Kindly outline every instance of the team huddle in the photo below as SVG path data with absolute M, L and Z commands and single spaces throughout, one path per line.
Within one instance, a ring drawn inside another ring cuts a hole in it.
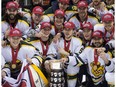
M 115 15 L 114 0 L 53 0 L 55 1 L 50 0 L 46 0 L 47 1 L 52 3 L 49 8 L 45 8 L 39 3 L 45 0 L 42 0 L 35 0 L 36 4 L 32 9 L 24 10 L 28 9 L 20 6 L 19 0 L 12 0 L 6 3 L 5 12 L 2 18 L 1 28 L 2 44 L 1 42 L 2 47 L 1 52 L 1 78 L 2 82 L 1 83 L 2 87 L 114 87 L 115 85 L 114 79 L 115 79 L 115 38 L 115 22 L 114 17 Z

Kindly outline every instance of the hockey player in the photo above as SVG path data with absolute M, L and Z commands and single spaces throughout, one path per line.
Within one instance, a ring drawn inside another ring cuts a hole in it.
M 78 32 L 79 29 L 82 29 L 82 25 L 87 22 L 90 22 L 93 26 L 98 23 L 99 23 L 97 19 L 97 18 L 94 17 L 89 15 L 87 11 L 88 9 L 88 5 L 86 1 L 79 1 L 77 5 L 78 11 L 78 12 L 79 13 L 75 14 L 76 15 L 71 18 L 70 19 L 69 21 L 73 22 L 75 24 L 76 28 L 75 30 Z
M 44 76 L 41 71 L 40 69 L 39 69 L 42 63 L 42 57 L 41 59 L 40 55 L 36 49 L 31 45 L 25 43 L 21 41 L 21 37 L 22 35 L 20 30 L 15 28 L 11 30 L 10 31 L 8 38 L 9 42 L 9 43 L 6 47 L 2 48 L 2 54 L 6 62 L 5 65 L 2 70 L 2 79 L 4 83 L 3 82 L 3 87 L 25 87 L 23 86 L 29 87 L 33 86 L 33 87 L 38 85 L 39 83 L 40 87 L 45 85 L 44 82 L 45 79 L 39 78 L 41 77 L 39 73 L 35 73 L 37 72 L 41 72 L 41 75 Z M 35 74 L 37 78 L 34 78 L 34 76 Z M 36 69 L 34 68 L 35 66 L 36 68 Z M 37 68 L 38 66 L 39 68 Z M 39 81 L 36 81 L 37 80 Z M 41 81 L 43 82 L 40 82 Z
M 51 33 L 53 36 L 57 34 L 57 33 L 61 33 L 63 29 L 64 24 L 63 26 L 65 20 L 65 16 L 64 18 L 65 14 L 64 11 L 59 9 L 55 11 L 54 18 L 54 23 L 52 27 L 51 25 Z M 37 35 L 40 33 L 36 32 L 36 36 L 39 37 Z M 39 27 L 37 30 L 36 28 L 36 31 L 40 31 Z
M 63 10 L 58 9 L 58 10 L 55 11 L 54 16 L 54 20 L 53 18 L 54 23 L 52 27 L 51 33 L 54 37 L 55 36 L 53 40 L 54 42 L 58 40 L 57 39 L 63 36 L 63 33 L 62 33 L 64 26 L 65 18 L 65 14 Z
M 56 56 L 53 57 L 47 56 L 47 58 L 44 64 L 46 69 L 49 70 L 50 67 L 49 66 L 51 61 L 52 63 L 51 59 L 61 59 L 70 55 L 72 55 L 76 52 L 78 52 L 78 53 L 82 51 L 82 42 L 79 38 L 73 37 L 73 31 L 75 27 L 75 25 L 71 22 L 66 22 L 64 25 L 64 31 L 63 29 L 64 35 L 64 39 L 62 36 L 58 41 L 58 42 L 53 44 L 54 48 L 54 51 L 52 48 L 51 52 L 48 53 L 52 53 L 51 54 Z M 64 69 L 67 74 L 67 79 L 66 83 L 67 81 L 67 86 L 70 87 L 77 87 L 79 85 L 78 81 L 78 77 L 79 67 L 75 66 L 72 66 L 68 65 L 68 66 L 64 68 Z
M 54 19 L 54 26 L 52 27 L 54 31 L 54 32 L 51 33 L 54 35 L 58 34 L 56 33 L 61 33 L 63 30 L 65 19 L 65 14 L 63 10 L 58 9 L 58 10 L 55 11 L 54 17 L 53 21 Z
M 50 20 L 48 16 L 44 15 L 43 16 L 43 11 L 44 11 L 42 7 L 38 6 L 37 6 L 35 7 L 34 7 L 32 11 L 32 15 L 28 18 L 28 22 L 31 26 L 31 29 L 35 29 L 40 28 L 40 24 L 43 22 L 50 22 Z
M 93 27 L 91 23 L 90 22 L 86 22 L 88 23 L 83 24 L 83 29 L 82 27 L 83 33 L 83 44 L 86 48 L 86 46 L 90 46 L 92 44 L 91 41 L 92 37 Z
M 48 52 L 49 46 L 50 45 L 53 38 L 53 35 L 51 33 L 52 26 L 51 25 L 49 22 L 43 22 L 41 25 L 40 32 L 35 34 L 35 37 L 32 37 L 28 39 L 29 44 L 30 43 L 39 50 L 40 53 L 43 57 L 45 59 Z
M 85 87 L 108 87 L 107 82 L 105 80 L 105 71 L 109 71 L 109 72 L 113 70 L 114 69 L 114 65 L 112 60 L 109 54 L 104 52 L 105 49 L 103 47 L 103 33 L 99 31 L 94 31 L 92 36 L 93 40 L 92 38 L 93 42 L 93 45 L 90 47 L 85 48 L 83 52 L 79 55 L 77 54 L 74 56 L 70 56 L 67 58 L 62 59 L 63 61 L 67 61 L 68 60 L 69 65 L 76 66 L 78 66 L 79 64 L 79 66 L 84 63 L 86 64 L 87 63 L 88 65 L 89 75 L 90 73 L 93 83 L 92 85 L 91 82 Z
M 26 35 L 29 30 L 29 26 L 28 23 L 22 20 L 21 21 L 21 17 L 18 13 L 18 9 L 19 7 L 17 6 L 20 6 L 16 3 L 12 1 L 10 2 L 8 2 L 6 6 L 6 13 L 2 22 L 2 39 L 5 40 L 7 39 L 9 31 L 10 31 L 10 29 L 14 28 L 18 28 L 23 34 L 23 39 L 27 38 L 27 35 Z
M 49 53 L 50 52 L 52 51 L 48 51 L 53 49 L 53 46 L 51 44 L 53 37 L 52 33 L 51 35 L 52 28 L 52 24 L 51 26 L 50 22 L 42 22 L 41 26 L 40 31 L 39 33 L 35 33 L 35 37 L 31 37 L 26 40 L 33 45 L 33 46 L 39 50 L 39 52 L 44 60 L 46 59 L 46 57 Z M 48 76 L 45 70 L 44 65 L 42 65 L 42 69 L 45 76 L 46 75 L 47 78 Z
M 27 18 L 28 20 L 29 25 L 30 23 L 30 29 L 27 35 L 29 37 L 34 37 L 32 36 L 36 33 L 39 33 L 42 21 L 43 22 L 50 22 L 50 20 L 48 16 L 44 15 L 43 14 L 43 8 L 39 6 L 35 6 L 37 7 L 34 7 L 32 11 L 32 15 Z
M 82 34 L 83 35 L 82 40 L 84 48 L 88 47 L 86 46 L 91 46 L 92 44 L 92 40 L 91 42 L 92 37 L 93 27 L 91 23 L 89 22 L 87 22 L 84 24 L 83 25 L 82 31 L 83 29 Z M 80 69 L 78 79 L 80 79 L 80 83 L 84 85 L 85 84 L 89 83 L 87 82 L 90 81 L 91 78 L 90 77 L 87 71 L 87 64 L 80 66 Z M 85 76 L 85 82 L 81 83 L 83 82 L 81 82 L 84 76 Z M 86 86 L 87 85 L 85 85 L 85 86 Z
M 65 20 L 65 14 L 63 10 L 58 9 L 58 10 L 55 11 L 54 16 L 54 23 L 52 27 L 51 25 L 52 30 L 51 28 L 51 33 L 54 37 L 57 33 L 61 33 L 63 29 Z M 38 27 L 36 30 L 37 31 L 35 35 L 35 38 L 37 35 L 37 38 L 40 30 Z M 40 25 L 39 27 L 41 27 Z M 34 32 L 35 32 L 35 31 L 34 30 Z M 29 31 L 29 33 L 30 33 L 30 32 Z
M 89 12 L 93 13 L 94 14 L 95 14 L 98 19 L 101 19 L 102 16 L 108 12 L 107 7 L 106 9 L 106 5 L 103 1 L 102 3 L 101 0 L 92 0 L 92 1 L 89 5 Z M 91 8 L 91 12 L 90 10 Z
M 114 24 L 114 16 L 112 14 L 108 13 L 102 16 L 104 17 L 102 19 L 105 31 L 105 41 L 107 42 L 114 38 L 114 31 L 115 33 Z
M 103 24 L 96 24 L 94 27 L 94 31 L 99 30 L 103 32 L 104 34 L 104 38 L 106 46 L 105 45 L 106 51 L 110 51 L 112 54 L 113 59 L 114 57 L 114 48 L 111 44 L 110 46 L 110 41 L 113 41 L 114 43 L 114 35 L 115 31 L 114 26 L 114 16 L 112 14 L 109 13 L 105 14 L 102 18 L 102 20 Z M 109 45 L 108 46 L 108 44 L 109 44 Z
M 52 23 L 53 21 L 54 12 L 58 9 L 63 10 L 65 13 L 66 21 L 67 21 L 73 16 L 76 11 L 73 11 L 71 6 L 69 6 L 69 0 L 58 0 L 58 6 L 56 7 L 51 6 L 51 8 L 50 6 L 47 10 L 46 9 L 44 14 L 49 16 L 51 21 Z M 57 9 L 54 9 L 55 8 Z

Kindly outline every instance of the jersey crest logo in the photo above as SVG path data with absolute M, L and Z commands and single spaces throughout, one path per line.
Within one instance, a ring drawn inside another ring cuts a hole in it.
M 92 67 L 91 71 L 92 73 L 95 77 L 99 77 L 103 75 L 104 73 L 104 69 L 105 71 L 103 64 L 102 67 L 100 62 L 97 62 L 97 66 L 94 62 L 91 62 L 90 65 Z

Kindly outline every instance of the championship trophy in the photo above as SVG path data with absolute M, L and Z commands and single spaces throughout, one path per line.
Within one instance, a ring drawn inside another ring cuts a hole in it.
M 51 62 L 50 67 L 51 65 L 51 69 L 50 80 L 50 87 L 64 87 L 65 80 L 64 77 L 64 73 L 62 67 L 62 63 L 58 60 L 53 60 L 55 61 Z

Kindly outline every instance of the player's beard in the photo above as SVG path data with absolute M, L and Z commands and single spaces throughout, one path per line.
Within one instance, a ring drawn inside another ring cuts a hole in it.
M 10 14 L 8 15 L 8 19 L 13 20 L 17 19 L 16 18 L 16 15 Z
M 99 42 L 93 43 L 93 46 L 96 47 L 100 47 L 104 44 L 99 43 L 101 42 Z

